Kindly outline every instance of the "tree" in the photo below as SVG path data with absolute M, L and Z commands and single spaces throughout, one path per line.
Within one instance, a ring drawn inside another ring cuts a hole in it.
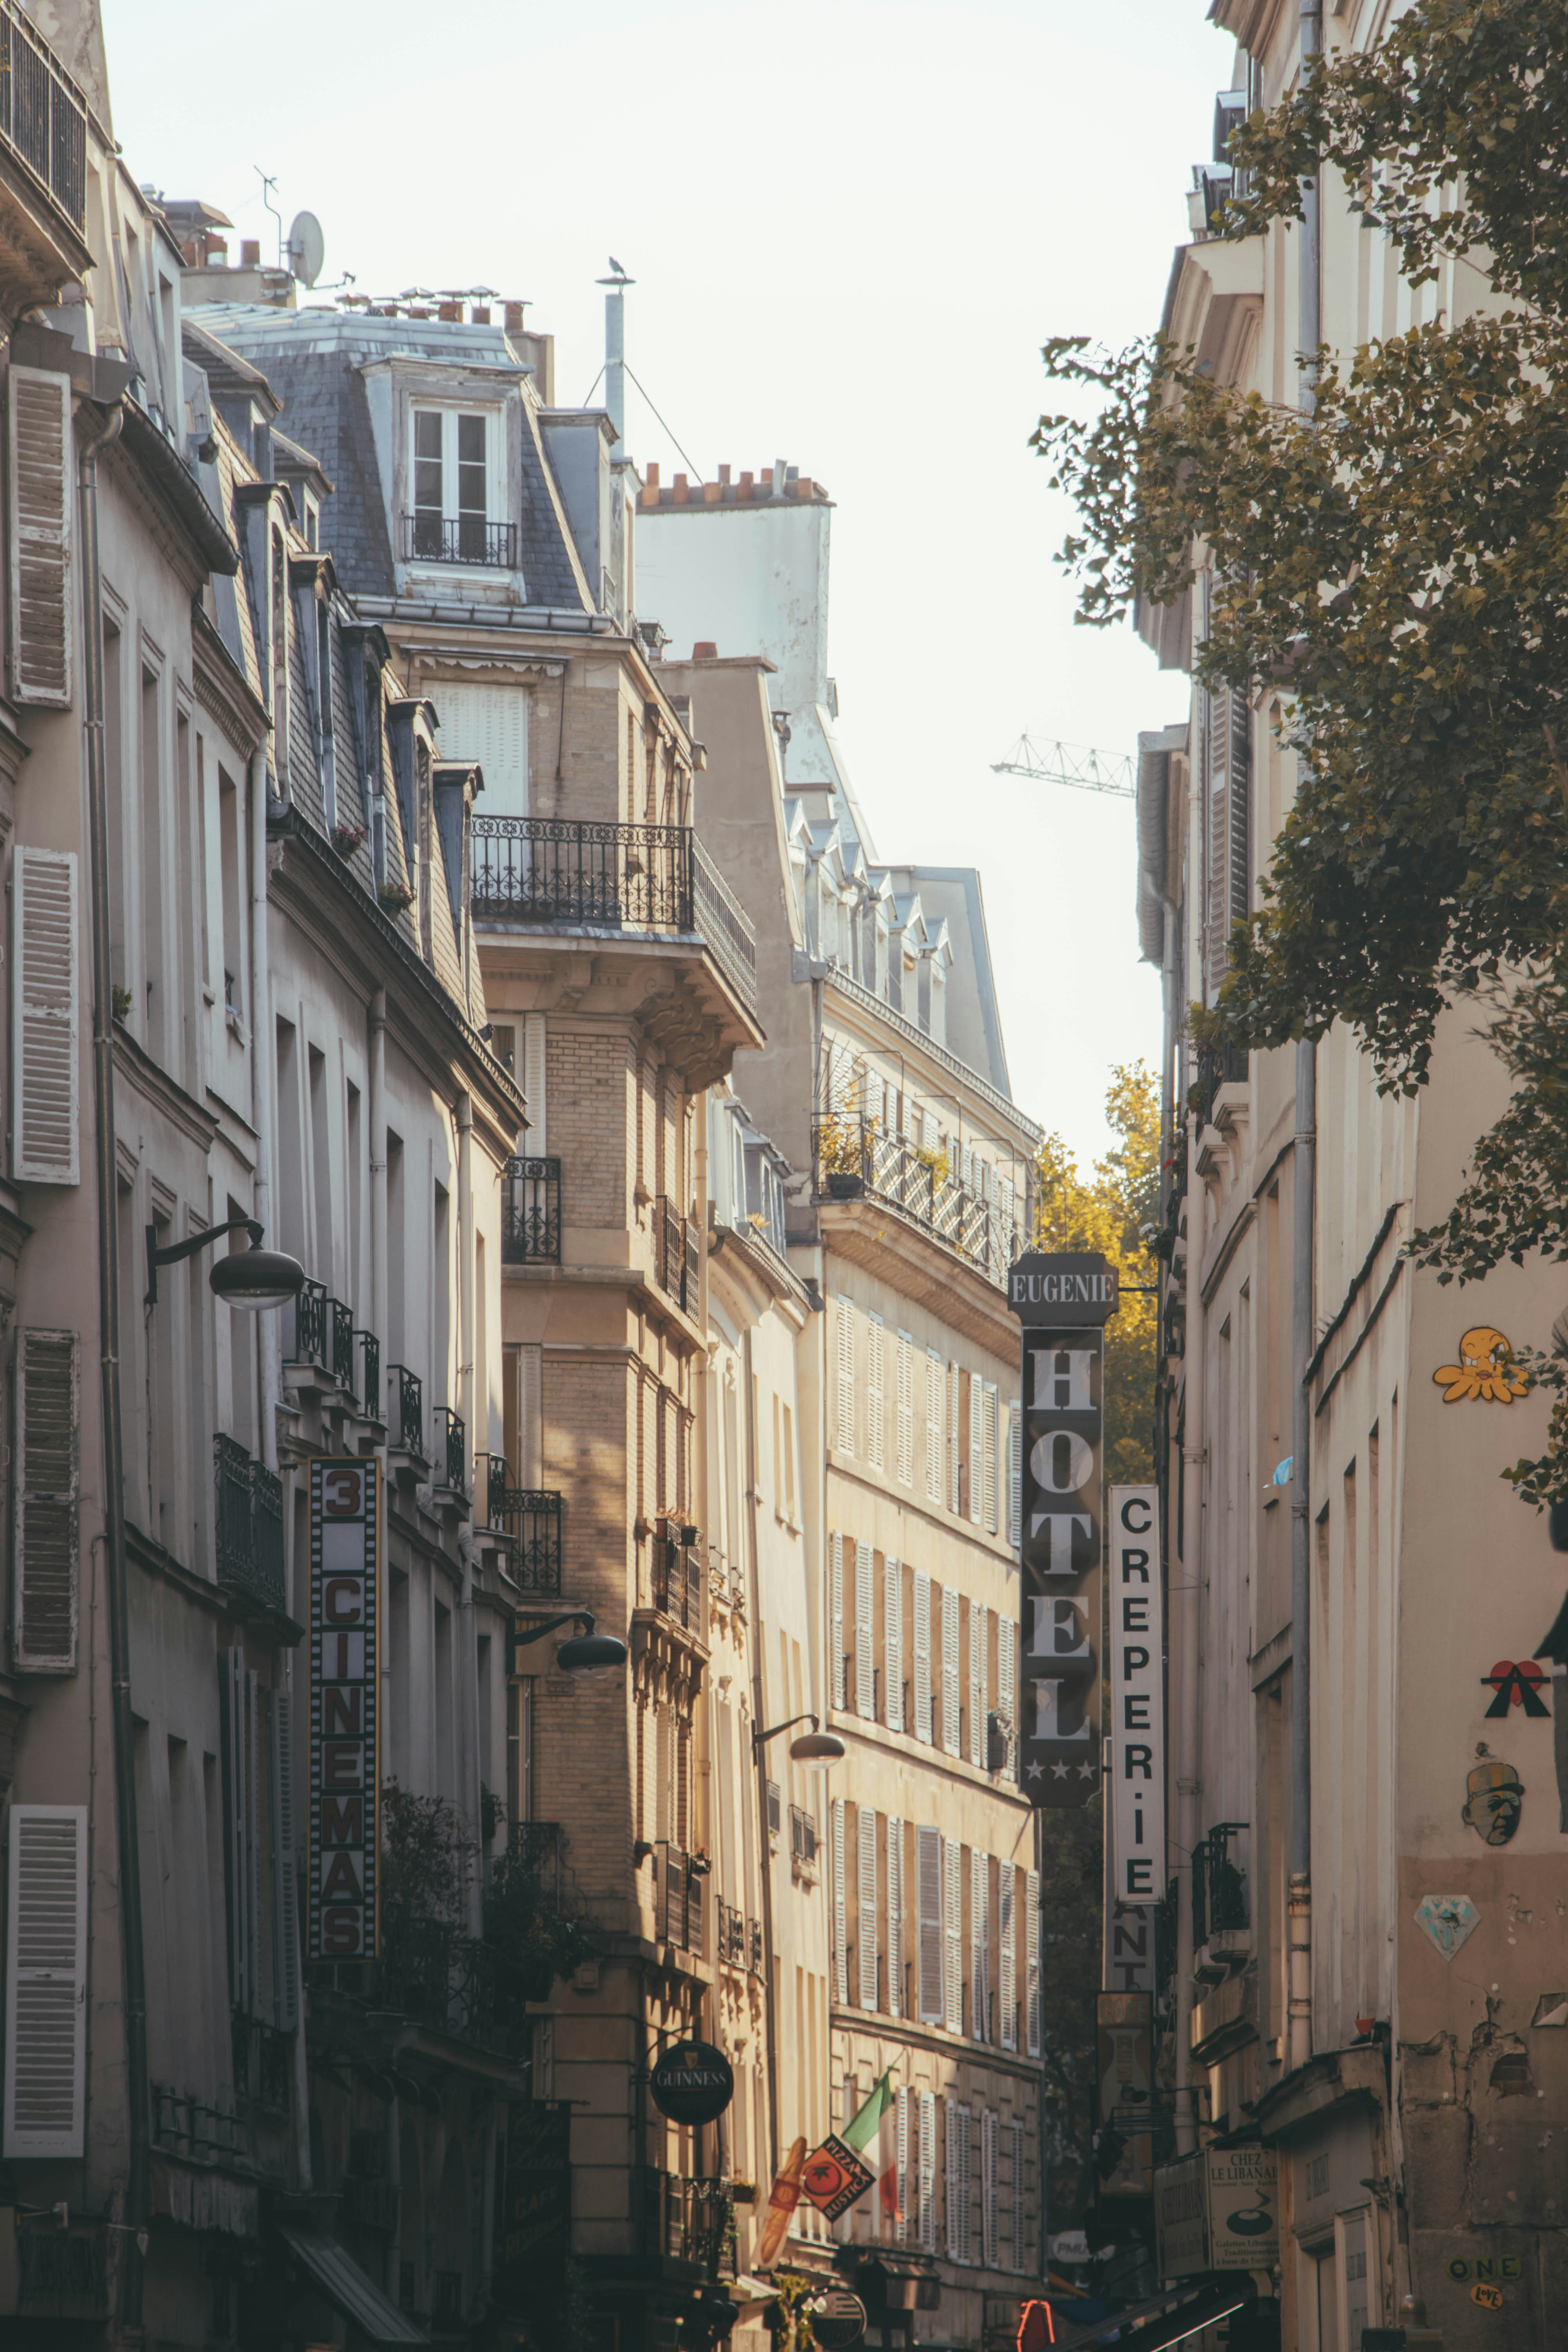
M 1093 418 L 1042 417 L 1035 440 L 1084 520 L 1062 551 L 1079 583 L 1079 619 L 1102 626 L 1141 597 L 1169 605 L 1212 565 L 1210 630 L 1194 662 L 1198 682 L 1284 697 L 1278 731 L 1297 757 L 1298 786 L 1254 915 L 1232 933 L 1231 970 L 1215 1005 L 1191 1016 L 1199 1037 L 1267 1048 L 1349 1022 L 1388 1089 L 1410 1091 L 1426 1081 L 1436 1025 L 1446 1006 L 1473 1001 L 1515 1085 L 1509 1112 L 1483 1139 L 1448 1219 L 1414 1239 L 1416 1259 L 1461 1282 L 1531 1251 L 1568 1258 L 1568 682 L 1561 660 L 1568 603 L 1568 0 L 1417 0 L 1375 52 L 1321 59 L 1290 101 L 1245 124 L 1232 146 L 1252 185 L 1226 225 L 1244 236 L 1300 212 L 1300 180 L 1332 163 L 1417 280 L 1458 255 L 1522 308 L 1430 323 L 1344 358 L 1321 353 L 1311 411 L 1278 408 L 1208 380 L 1192 354 L 1157 338 L 1111 358 L 1072 338 L 1047 345 L 1047 373 L 1097 395 Z M 1555 1425 L 1548 1455 L 1512 1473 L 1532 1501 L 1568 1496 L 1568 1433 Z

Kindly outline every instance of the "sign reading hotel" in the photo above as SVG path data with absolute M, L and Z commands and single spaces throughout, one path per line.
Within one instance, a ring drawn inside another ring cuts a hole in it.
M 1032 1253 L 1023 1255 L 1008 1272 L 1008 1302 L 1023 1324 L 1020 1561 L 1024 1688 L 1020 1731 L 1020 1782 L 1031 1803 L 1060 1810 L 1086 1804 L 1101 1784 L 1099 1698 L 1101 1621 L 1103 1326 L 1117 1306 L 1117 1271 L 1099 1253 Z
M 375 1464 L 356 1458 L 318 1458 L 310 1464 L 310 1853 L 307 1953 L 311 1959 L 347 1963 L 376 1957 L 379 1804 L 378 1709 L 379 1488 Z
M 1163 1606 L 1156 1488 L 1150 1486 L 1118 1486 L 1110 1489 L 1108 1714 L 1110 1733 L 1114 1901 L 1123 1905 L 1152 1906 L 1165 1894 L 1164 1744 Z

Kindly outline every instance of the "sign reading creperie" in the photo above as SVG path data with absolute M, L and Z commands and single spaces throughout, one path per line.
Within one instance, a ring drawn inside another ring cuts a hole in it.
M 380 1775 L 378 1753 L 379 1484 L 374 1462 L 321 1457 L 310 1464 L 310 1843 L 308 1955 L 312 1959 L 348 1962 L 376 1957 Z

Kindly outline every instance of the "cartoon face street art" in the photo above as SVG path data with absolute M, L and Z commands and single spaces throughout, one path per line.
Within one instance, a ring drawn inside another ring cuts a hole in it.
M 1467 1775 L 1467 1800 L 1460 1817 L 1490 1846 L 1502 1846 L 1511 1840 L 1520 1823 L 1524 1789 L 1513 1766 L 1483 1752 L 1481 1759 Z
M 1514 1363 L 1510 1344 L 1503 1333 L 1490 1327 L 1475 1327 L 1461 1334 L 1458 1362 L 1439 1367 L 1432 1375 L 1435 1382 L 1444 1388 L 1444 1403 L 1460 1401 L 1490 1401 L 1507 1404 L 1526 1392 L 1529 1384 L 1526 1376 Z

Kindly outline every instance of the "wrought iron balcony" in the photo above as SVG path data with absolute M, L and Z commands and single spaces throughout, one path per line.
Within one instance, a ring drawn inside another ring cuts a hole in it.
M 654 1608 L 687 1630 L 701 1637 L 703 1631 L 703 1582 L 700 1545 L 685 1546 L 668 1536 L 655 1538 L 652 1560 L 652 1596 Z
M 38 184 L 79 233 L 85 233 L 87 110 L 85 99 L 15 0 L 4 0 L 0 7 L 0 143 Z
M 731 2232 L 731 2200 L 722 2179 L 681 2177 L 648 2168 L 638 2168 L 633 2177 L 634 2210 L 639 2253 L 644 2257 L 694 2264 L 710 2278 L 734 2278 L 734 2242 Z
M 429 509 L 404 514 L 404 560 L 507 570 L 516 569 L 517 525 L 509 521 L 490 521 L 475 514 L 447 518 Z
M 692 1871 L 692 1856 L 673 1844 L 662 1841 L 658 1843 L 658 1931 L 661 1940 L 701 1958 L 705 1948 L 703 1906 L 704 1875 Z
M 1194 1849 L 1192 1887 L 1194 1948 L 1198 1952 L 1216 1936 L 1246 1933 L 1250 1923 L 1247 1873 L 1230 1854 L 1231 1843 L 1247 1827 L 1247 1823 L 1222 1822 L 1213 1826 Z
M 387 1379 L 391 1391 L 388 1402 L 388 1440 L 390 1450 L 408 1454 L 422 1463 L 428 1459 L 425 1437 L 421 1381 L 417 1376 L 403 1365 L 389 1366 Z
M 434 1463 L 437 1482 L 458 1494 L 466 1496 L 468 1490 L 467 1469 L 466 1425 L 460 1417 L 445 1405 L 433 1408 L 435 1433 Z
M 1188 1091 L 1188 1107 L 1199 1114 L 1200 1125 L 1212 1125 L 1215 1102 L 1220 1088 L 1226 1084 L 1247 1084 L 1249 1074 L 1249 1059 L 1247 1048 L 1226 1044 L 1224 1047 L 1203 1045 L 1196 1049 L 1194 1078 Z
M 557 1595 L 562 1591 L 563 1499 L 558 1492 L 511 1487 L 508 1482 L 508 1468 L 504 1457 L 491 1454 L 488 1459 L 486 1516 L 488 1526 L 507 1535 L 510 1544 L 510 1574 L 525 1592 Z
M 536 1158 L 515 1156 L 506 1161 L 503 1181 L 501 1253 L 503 1264 L 561 1263 L 561 1160 L 552 1157 Z
M 716 1903 L 716 1959 L 739 1969 L 745 1969 L 747 1947 L 745 1917 L 740 1911 L 720 1899 Z
M 334 1377 L 351 1395 L 355 1389 L 353 1331 L 351 1309 L 335 1298 L 330 1297 L 325 1300 L 328 1364 Z
M 330 1302 L 324 1285 L 307 1278 L 295 1300 L 295 1336 L 292 1360 L 298 1363 L 310 1363 L 331 1370 L 328 1307 Z
M 1004 1216 L 1002 1206 L 953 1177 L 945 1155 L 912 1145 L 907 1139 L 883 1131 L 877 1119 L 843 1110 L 814 1121 L 815 1186 L 819 1198 L 841 1200 L 868 1197 L 892 1207 L 935 1236 L 996 1286 L 1005 1286 L 1008 1268 L 1025 1244 L 1015 1217 Z
M 381 1375 L 381 1350 L 379 1338 L 365 1329 L 353 1333 L 353 1339 L 358 1342 L 361 1357 L 361 1384 L 358 1391 L 365 1416 L 372 1420 L 380 1420 L 384 1412 Z
M 682 1214 L 676 1201 L 660 1194 L 651 1203 L 656 1281 L 660 1288 L 682 1312 L 695 1317 L 698 1306 L 698 1270 L 699 1239 L 695 1223 Z
M 517 1854 L 521 1864 L 553 1908 L 561 1908 L 561 1870 L 562 1828 L 556 1822 L 513 1822 L 508 1825 L 508 1852 Z
M 747 916 L 689 826 L 476 814 L 471 820 L 471 908 L 476 918 L 700 936 L 747 1008 L 756 1010 L 755 934 Z
M 762 1929 L 760 1924 L 753 1920 L 747 1920 L 747 1948 L 746 1966 L 751 1974 L 760 1976 L 763 1973 L 763 1948 Z
M 231 1437 L 220 1433 L 215 1438 L 216 1561 L 218 1584 L 282 1612 L 286 1607 L 281 1480 Z

